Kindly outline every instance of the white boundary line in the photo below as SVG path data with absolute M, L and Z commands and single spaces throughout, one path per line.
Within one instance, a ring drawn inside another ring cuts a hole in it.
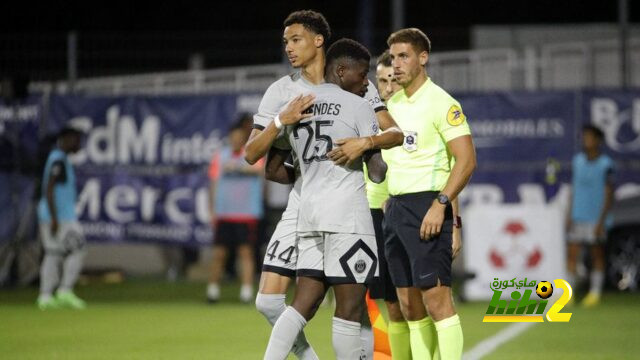
M 501 345 L 513 339 L 537 323 L 515 323 L 504 328 L 494 335 L 481 341 L 468 351 L 464 353 L 462 358 L 465 360 L 477 360 L 491 353 Z

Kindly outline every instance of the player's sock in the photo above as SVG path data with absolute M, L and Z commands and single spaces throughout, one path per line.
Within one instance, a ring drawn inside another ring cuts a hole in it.
M 207 287 L 207 293 L 206 291 L 207 300 L 210 302 L 215 302 L 219 300 L 220 298 L 220 288 L 218 284 L 216 283 L 209 283 Z
M 282 360 L 286 359 L 298 335 L 307 323 L 303 316 L 296 311 L 293 307 L 289 306 L 280 316 L 274 325 L 265 354 L 264 360 Z
M 76 250 L 66 257 L 64 261 L 62 281 L 61 282 L 59 290 L 63 292 L 72 292 L 74 286 L 79 276 L 82 269 L 84 256 L 84 251 Z
M 240 301 L 244 303 L 249 303 L 252 301 L 253 295 L 253 286 L 249 284 L 242 284 L 241 287 L 239 297 Z
M 601 295 L 604 282 L 604 273 L 605 272 L 596 270 L 591 272 L 590 279 L 590 288 L 589 292 L 597 296 Z
M 433 350 L 435 346 L 433 343 L 435 339 L 431 336 L 431 332 L 429 326 L 433 323 L 430 317 L 425 317 L 424 319 L 413 321 L 407 321 L 410 333 L 410 342 L 412 357 L 419 359 L 431 359 Z
M 441 359 L 445 360 L 454 359 L 459 359 L 462 357 L 463 343 L 463 334 L 459 317 L 457 314 L 448 318 L 435 322 L 435 327 L 437 331 L 438 345 Z
M 429 319 L 427 328 L 429 332 L 428 337 L 428 346 L 430 350 L 431 354 L 432 360 L 440 360 L 440 353 L 438 345 L 438 334 L 436 329 L 435 324 L 429 316 L 427 319 Z
M 572 287 L 575 287 L 576 285 L 576 281 L 577 277 L 575 273 L 570 271 L 568 271 L 566 275 L 566 279 Z
M 367 360 L 373 359 L 374 347 L 374 339 L 373 330 L 370 324 L 361 324 L 360 333 L 360 337 L 361 341 L 364 351 Z
M 398 322 L 389 321 L 388 334 L 393 360 L 411 360 L 412 358 L 409 327 L 406 321 Z
M 259 312 L 263 314 L 269 323 L 273 326 L 282 313 L 285 311 L 286 307 L 284 294 L 265 294 L 259 293 L 256 297 L 256 307 Z M 313 349 L 307 341 L 304 332 L 300 332 L 293 346 L 292 351 L 296 356 L 298 358 L 302 360 L 317 360 L 318 357 Z
M 63 260 L 62 256 L 55 254 L 45 254 L 41 267 L 40 276 L 40 294 L 44 297 L 51 297 L 55 289 L 58 285 L 60 280 L 60 266 Z
M 349 360 L 360 359 L 363 354 L 362 342 L 360 338 L 360 331 L 361 325 L 359 322 L 355 322 L 333 317 L 332 334 L 332 342 L 337 360 Z

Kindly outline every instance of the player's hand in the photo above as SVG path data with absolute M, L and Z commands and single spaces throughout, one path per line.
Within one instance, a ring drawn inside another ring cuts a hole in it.
M 280 120 L 283 125 L 289 125 L 297 123 L 303 119 L 313 116 L 313 113 L 302 113 L 308 108 L 312 105 L 315 97 L 312 93 L 308 95 L 300 95 L 293 99 L 279 115 Z
M 446 205 L 441 204 L 435 200 L 434 201 L 429 209 L 422 222 L 420 230 L 420 238 L 423 240 L 428 240 L 437 235 L 441 232 L 442 226 L 444 221 Z
M 50 229 L 52 237 L 53 236 L 55 236 L 58 230 L 59 226 L 58 221 L 55 219 L 53 219 L 51 223 Z
M 346 165 L 348 166 L 361 157 L 363 153 L 371 148 L 371 141 L 368 136 L 363 138 L 348 138 L 337 140 L 334 145 L 339 145 L 326 155 L 337 165 Z
M 210 222 L 211 226 L 215 226 L 217 221 L 217 216 L 215 210 L 211 209 L 210 212 Z
M 570 232 L 573 226 L 573 222 L 570 217 L 567 217 L 565 221 L 565 232 L 568 233 Z
M 238 171 L 239 168 L 237 167 L 235 163 L 231 162 L 227 163 L 225 163 L 223 167 L 223 170 L 226 172 L 232 173 Z
M 386 208 L 389 198 L 386 198 L 381 205 L 381 209 L 384 215 L 385 213 L 386 215 Z
M 453 228 L 452 237 L 452 259 L 455 259 L 460 252 L 462 248 L 461 229 L 454 226 Z
M 596 238 L 596 239 L 600 239 L 605 238 L 606 235 L 605 228 L 602 222 L 599 222 L 596 226 L 594 230 L 594 234 Z

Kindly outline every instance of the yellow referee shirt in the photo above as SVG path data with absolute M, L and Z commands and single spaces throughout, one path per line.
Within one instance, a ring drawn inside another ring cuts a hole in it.
M 441 191 L 447 183 L 453 162 L 451 156 L 446 147 L 447 142 L 457 137 L 470 134 L 470 129 L 459 103 L 429 78 L 411 97 L 407 97 L 404 90 L 398 91 L 387 103 L 388 110 L 404 133 L 404 142 L 402 146 L 382 151 L 383 158 L 388 165 L 387 177 L 389 195 L 397 195 L 428 191 Z

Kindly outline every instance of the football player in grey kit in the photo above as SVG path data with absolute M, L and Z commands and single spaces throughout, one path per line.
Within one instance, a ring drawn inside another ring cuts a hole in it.
M 297 287 L 293 302 L 276 321 L 265 355 L 265 360 L 285 359 L 298 335 L 315 313 L 329 286 L 335 288 L 336 308 L 333 320 L 333 346 L 337 359 L 361 359 L 366 357 L 360 337 L 360 324 L 367 284 L 371 282 L 378 272 L 376 240 L 365 191 L 362 161 L 354 161 L 345 166 L 337 166 L 327 155 L 333 148 L 335 139 L 354 138 L 372 139 L 377 133 L 378 125 L 375 113 L 363 96 L 369 83 L 366 77 L 370 56 L 366 48 L 353 40 L 343 39 L 333 44 L 327 52 L 325 72 L 326 83 L 314 87 L 315 102 L 306 112 L 312 117 L 285 127 L 285 133 L 298 160 L 302 177 L 302 184 L 297 227 L 298 236 Z M 386 167 L 378 150 L 370 150 L 362 157 L 367 164 L 369 175 L 374 182 L 384 181 Z
M 265 170 L 267 179 L 280 182 L 294 183 L 294 187 L 290 194 L 287 207 L 268 245 L 261 276 L 259 292 L 256 298 L 256 306 L 272 326 L 286 308 L 285 294 L 295 274 L 297 260 L 296 231 L 301 184 L 301 178 L 295 175 L 293 167 L 283 172 L 282 164 L 289 155 L 289 150 L 280 128 L 284 125 L 294 124 L 311 115 L 301 113 L 313 103 L 313 95 L 301 96 L 310 93 L 313 86 L 324 82 L 325 54 L 324 47 L 330 37 L 330 28 L 321 13 L 308 10 L 292 12 L 283 23 L 285 27 L 283 37 L 286 53 L 291 64 L 297 71 L 274 82 L 265 93 L 257 113 L 254 117 L 254 128 L 246 148 L 246 160 L 253 164 L 268 153 L 268 158 Z M 363 152 L 371 148 L 382 149 L 402 144 L 403 135 L 381 101 L 373 84 L 370 83 L 365 97 L 376 114 L 381 129 L 386 131 L 370 138 L 352 139 L 338 155 L 344 158 L 355 159 Z M 291 351 L 300 359 L 318 359 L 301 332 Z M 373 348 L 373 339 L 371 327 L 364 325 L 360 333 L 366 345 L 367 353 L 372 356 Z M 334 139 L 338 145 L 341 139 Z M 364 316 L 365 322 L 369 316 Z

